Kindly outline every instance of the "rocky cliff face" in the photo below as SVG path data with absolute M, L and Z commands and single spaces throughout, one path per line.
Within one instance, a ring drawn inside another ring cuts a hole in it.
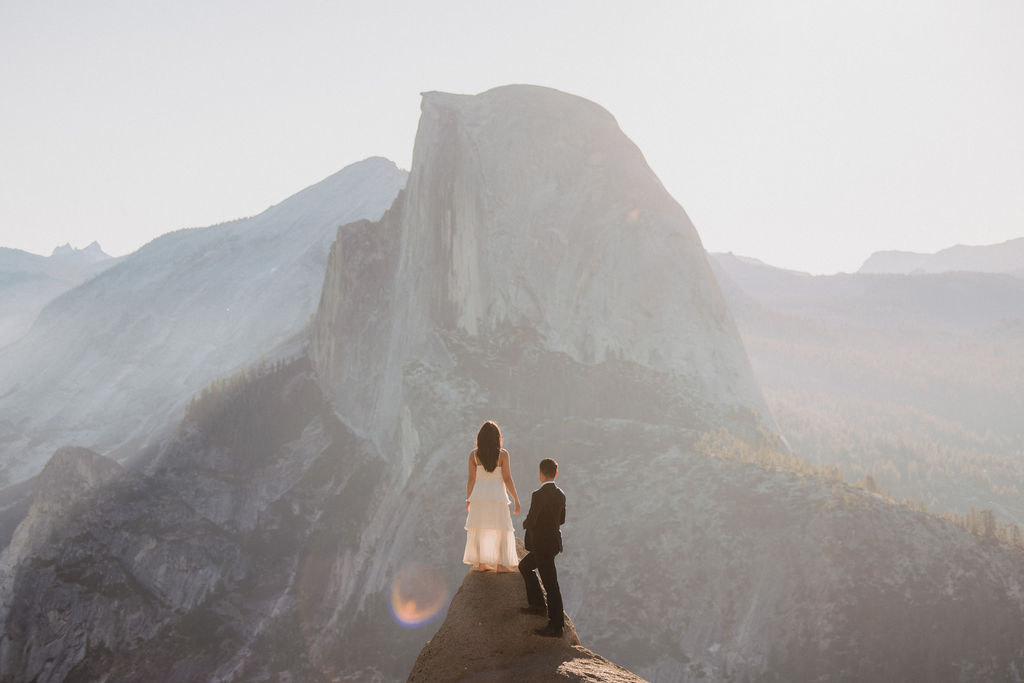
M 355 164 L 255 217 L 208 228 L 174 232 L 157 239 L 93 279 L 59 297 L 44 309 L 29 334 L 0 351 L 0 481 L 17 482 L 37 473 L 56 448 L 71 443 L 118 456 L 133 454 L 165 427 L 176 422 L 186 401 L 211 381 L 276 353 L 275 348 L 297 341 L 316 308 L 330 244 L 339 225 L 362 218 L 379 218 L 405 182 L 406 173 L 379 157 Z
M 332 251 L 314 334 L 313 359 L 342 419 L 380 443 L 397 444 L 396 427 L 409 404 L 406 373 L 417 364 L 449 374 L 472 374 L 454 364 L 453 345 L 492 345 L 555 354 L 577 368 L 601 368 L 617 364 L 664 375 L 706 415 L 752 409 L 765 424 L 770 422 L 730 314 L 716 284 L 696 232 L 681 206 L 666 192 L 633 143 L 622 134 L 611 114 L 592 102 L 556 91 L 532 86 L 508 86 L 475 97 L 425 92 L 408 187 L 381 222 L 344 231 Z
M 274 657 L 295 656 L 283 640 L 259 665 L 248 654 L 272 615 L 295 609 L 287 590 L 302 565 L 289 520 L 310 514 L 301 507 L 323 502 L 308 489 L 307 469 L 320 458 L 336 455 L 320 448 L 326 440 L 318 391 L 301 361 L 263 374 L 259 379 L 237 387 L 230 406 L 221 395 L 208 395 L 193 411 L 147 472 L 127 471 L 103 485 L 81 490 L 66 514 L 51 519 L 50 533 L 17 557 L 5 552 L 4 636 L 0 643 L 0 680 L 193 680 L 237 677 L 246 663 L 257 667 Z M 33 508 L 50 500 L 52 485 L 37 486 Z M 57 488 L 77 488 L 83 477 L 63 475 Z M 345 490 L 344 484 L 317 479 L 312 488 Z M 58 468 L 62 473 L 92 465 L 81 458 Z M 251 509 L 260 511 L 260 532 L 252 532 Z M 30 525 L 37 527 L 32 512 L 15 535 Z M 359 456 L 352 448 L 346 464 L 354 467 Z M 290 666 L 291 673 L 304 681 L 302 666 Z M 50 480 L 52 462 L 39 479 Z
M 79 508 L 78 503 L 89 496 L 90 492 L 114 480 L 124 472 L 118 464 L 88 449 L 68 447 L 57 451 L 34 483 L 34 488 L 29 505 L 6 547 L 0 554 L 0 622 L 6 623 L 14 591 L 14 582 L 20 567 L 31 566 L 31 560 L 42 550 L 48 547 L 55 537 L 59 536 Z
M 76 447 L 65 447 L 56 452 L 33 484 L 32 502 L 26 517 L 18 527 L 9 545 L 4 552 L 4 562 L 15 565 L 23 557 L 30 555 L 34 549 L 44 544 L 74 506 L 89 491 L 105 484 L 121 474 L 122 468 L 115 462 L 88 449 Z

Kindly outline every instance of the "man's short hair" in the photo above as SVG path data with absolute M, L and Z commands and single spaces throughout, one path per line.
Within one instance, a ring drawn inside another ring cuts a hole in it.
M 558 465 L 556 461 L 550 458 L 546 458 L 540 461 L 539 468 L 540 471 L 545 477 L 550 479 L 556 476 L 558 469 Z

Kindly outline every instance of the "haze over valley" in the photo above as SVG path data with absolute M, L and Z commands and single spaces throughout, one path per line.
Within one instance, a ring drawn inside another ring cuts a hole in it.
M 375 157 L 352 165 L 256 216 L 206 228 L 181 230 L 162 236 L 48 303 L 25 334 L 0 349 L 0 480 L 14 484 L 38 473 L 56 448 L 65 445 L 85 445 L 121 459 L 142 451 L 151 438 L 177 421 L 186 402 L 208 384 L 266 358 L 295 354 L 304 344 L 303 334 L 317 305 L 331 241 L 339 224 L 363 218 L 379 218 L 404 184 L 406 174 L 389 161 Z
M 1003 273 L 971 272 L 964 266 L 937 273 L 815 276 L 777 269 L 752 259 L 716 253 L 711 260 L 736 317 L 762 389 L 793 451 L 810 461 L 840 466 L 850 483 L 872 481 L 872 487 L 940 514 L 992 510 L 1001 521 L 1024 526 L 1024 433 L 1020 417 L 1024 412 L 1024 279 Z M 984 249 L 1011 266 L 1018 241 Z

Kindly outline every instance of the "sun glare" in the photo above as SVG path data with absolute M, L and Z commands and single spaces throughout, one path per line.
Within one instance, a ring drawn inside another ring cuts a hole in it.
M 448 597 L 448 590 L 442 576 L 434 568 L 419 564 L 410 564 L 398 571 L 393 579 L 391 589 L 391 608 L 394 619 L 402 626 L 413 627 L 422 625 L 437 616 L 445 605 Z

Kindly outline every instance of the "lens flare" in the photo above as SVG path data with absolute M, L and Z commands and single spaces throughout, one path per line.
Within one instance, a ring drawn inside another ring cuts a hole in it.
M 448 589 L 442 576 L 433 568 L 418 563 L 408 565 L 399 570 L 394 577 L 391 586 L 391 608 L 394 619 L 400 624 L 407 627 L 414 627 L 422 625 L 437 616 L 446 603 L 448 596 Z

